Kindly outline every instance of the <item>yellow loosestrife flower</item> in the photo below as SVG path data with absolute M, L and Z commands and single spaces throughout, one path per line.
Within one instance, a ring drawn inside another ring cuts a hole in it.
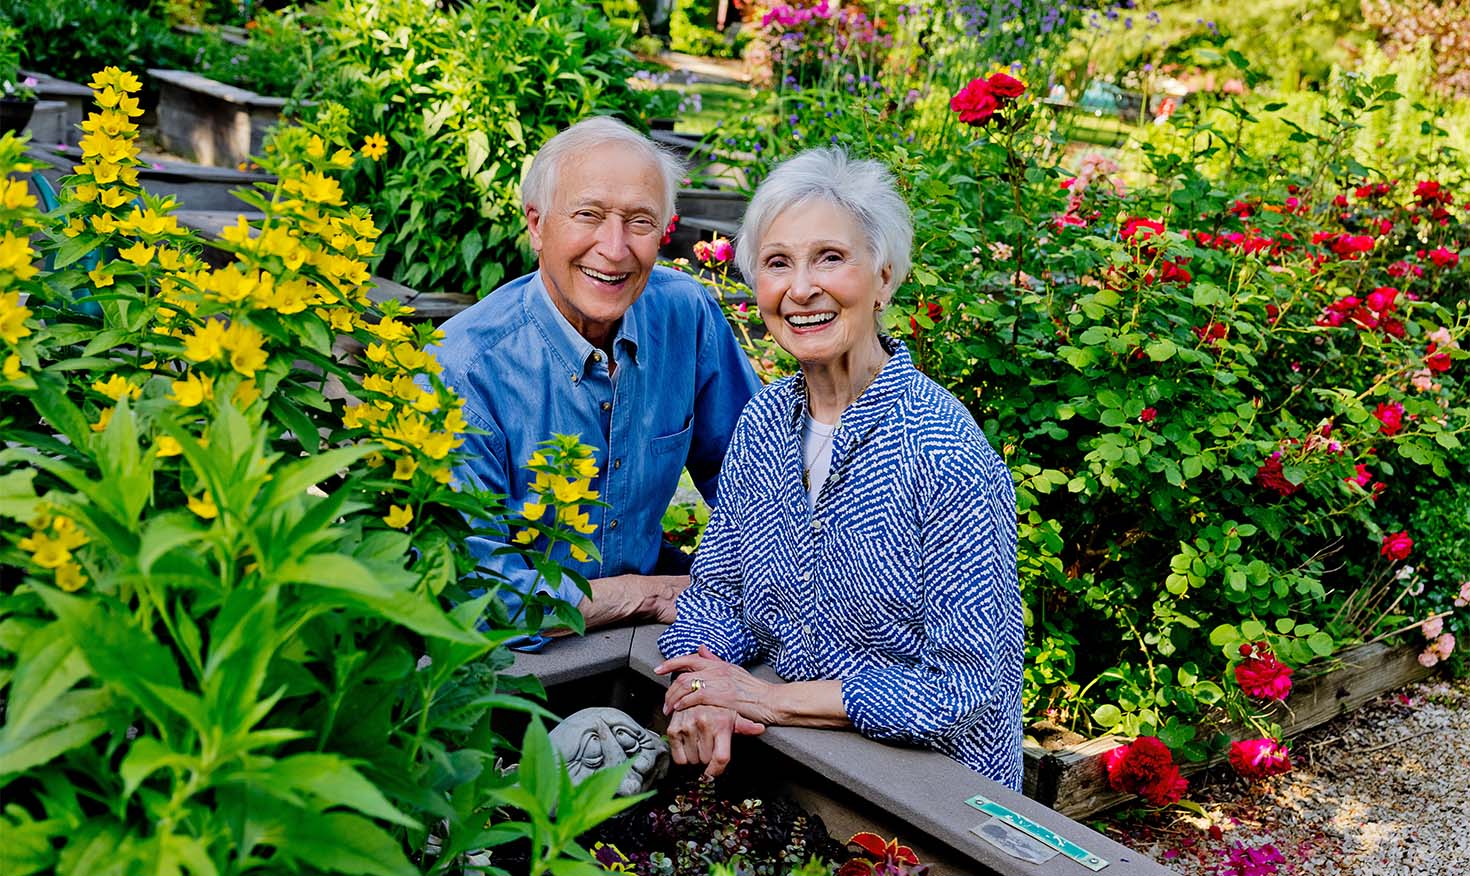
M 109 408 L 102 411 L 98 421 L 90 426 L 92 432 L 101 432 L 105 430 L 110 423 L 115 411 L 115 408 Z
M 411 480 L 418 466 L 417 461 L 411 457 L 407 456 L 401 456 L 396 459 L 392 478 L 400 480 Z
M 113 374 L 105 380 L 93 381 L 92 388 L 106 396 L 115 403 L 125 396 L 134 400 L 140 397 L 143 388 L 131 384 L 126 378 L 119 374 Z
M 529 502 L 523 504 L 521 511 L 521 516 L 528 521 L 535 521 L 540 519 L 545 513 L 547 506 L 541 503 Z
M 265 367 L 267 356 L 263 348 L 265 340 L 264 335 L 257 329 L 247 323 L 237 321 L 231 324 L 221 339 L 222 346 L 230 352 L 230 363 L 232 368 L 245 377 L 253 377 L 255 373 Z
M 104 288 L 114 284 L 114 276 L 104 268 L 100 266 L 88 272 L 88 276 L 97 288 Z
M 118 251 L 118 255 L 137 266 L 142 267 L 152 261 L 156 248 L 147 246 L 140 242 L 132 246 Z
M 94 90 L 111 89 L 122 92 L 135 92 L 141 89 L 141 82 L 137 76 L 116 66 L 108 66 L 93 76 L 92 80 L 87 83 L 88 87 Z
M 168 397 L 179 403 L 182 407 L 191 408 L 213 398 L 213 381 L 212 377 L 191 372 L 185 379 L 172 381 L 172 394 Z
M 109 188 L 100 192 L 100 199 L 103 205 L 108 208 L 115 208 L 127 203 L 132 199 L 131 195 L 125 191 L 113 188 Z
M 72 562 L 67 562 L 55 569 L 55 582 L 57 587 L 66 592 L 75 592 L 87 583 L 87 579 L 79 564 Z
M 222 321 L 210 319 L 196 327 L 192 333 L 184 338 L 184 356 L 194 362 L 203 362 L 211 360 L 220 355 L 223 349 L 222 341 L 227 327 Z
M 156 458 L 163 458 L 177 456 L 182 454 L 182 446 L 179 441 L 168 435 L 160 435 L 155 439 L 154 448 Z
M 218 517 L 218 509 L 210 493 L 206 491 L 198 497 L 189 497 L 187 501 L 187 508 L 201 518 L 207 520 L 212 520 Z
M 34 208 L 37 204 L 36 198 L 29 194 L 27 185 L 24 181 L 0 179 L 0 206 L 10 210 L 30 208 Z
M 29 335 L 33 332 L 23 323 L 32 315 L 32 311 L 19 304 L 20 292 L 0 292 L 0 338 L 9 344 L 15 344 L 22 338 Z
M 19 380 L 25 376 L 25 372 L 21 368 L 21 360 L 18 354 L 11 354 L 6 357 L 3 366 L 3 371 L 0 372 L 6 380 L 11 381 Z
M 406 506 L 390 505 L 389 513 L 382 518 L 389 527 L 401 529 L 407 527 L 413 519 L 413 512 L 411 506 Z
M 248 407 L 261 397 L 260 389 L 251 378 L 238 384 L 231 397 L 236 406 L 242 409 Z

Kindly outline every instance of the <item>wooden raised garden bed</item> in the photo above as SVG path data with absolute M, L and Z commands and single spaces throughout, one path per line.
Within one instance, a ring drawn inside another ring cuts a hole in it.
M 160 197 L 173 196 L 178 203 L 191 210 L 244 212 L 252 209 L 233 195 L 233 191 L 262 182 L 273 182 L 273 175 L 255 171 L 244 172 L 231 168 L 206 166 L 175 161 L 150 160 L 138 168 L 139 184 L 145 191 Z M 37 140 L 28 148 L 27 155 L 36 161 L 38 170 L 55 186 L 60 177 L 74 172 L 73 167 L 80 163 L 81 151 L 73 146 L 61 147 Z
M 200 164 L 234 168 L 260 152 L 266 131 L 279 121 L 288 100 L 266 96 L 224 84 L 192 72 L 151 68 L 147 73 L 160 85 L 160 98 L 157 112 L 159 137 L 167 151 L 188 157 Z
M 1285 704 L 1272 704 L 1272 719 L 1281 723 L 1288 738 L 1352 710 L 1382 694 L 1428 677 L 1433 671 L 1417 663 L 1418 647 L 1411 645 L 1393 646 L 1379 643 L 1348 648 L 1316 670 L 1309 668 L 1301 673 Z M 1028 738 L 1025 748 L 1026 766 L 1025 795 L 1073 818 L 1082 818 L 1130 799 L 1109 787 L 1104 764 L 1107 753 L 1128 740 L 1110 735 L 1071 744 L 1045 748 Z M 1222 760 L 1218 758 L 1207 763 L 1179 765 L 1185 774 L 1195 773 Z

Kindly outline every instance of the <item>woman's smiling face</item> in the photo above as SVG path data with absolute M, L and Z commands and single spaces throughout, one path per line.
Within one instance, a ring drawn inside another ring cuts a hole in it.
M 771 336 L 804 366 L 831 364 L 872 343 L 876 335 L 875 312 L 888 301 L 891 268 L 875 265 L 870 246 L 856 219 L 840 207 L 818 198 L 790 207 L 770 222 L 761 238 L 756 259 L 755 291 L 759 310 Z

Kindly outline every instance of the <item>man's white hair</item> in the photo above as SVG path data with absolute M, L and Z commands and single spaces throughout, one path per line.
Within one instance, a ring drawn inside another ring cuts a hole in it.
M 624 145 L 644 155 L 655 164 L 664 183 L 660 222 L 665 227 L 674 215 L 676 193 L 686 172 L 683 162 L 673 154 L 624 123 L 612 118 L 599 116 L 580 121 L 554 136 L 539 149 L 526 172 L 522 184 L 522 202 L 524 207 L 533 208 L 543 215 L 549 210 L 555 195 L 558 175 L 565 161 L 594 160 L 593 149 L 608 144 Z
M 736 243 L 736 263 L 749 285 L 755 285 L 757 255 L 762 238 L 772 222 L 788 209 L 818 199 L 844 210 L 857 222 L 873 257 L 876 271 L 891 265 L 893 273 L 889 290 L 897 289 L 911 268 L 913 229 L 910 210 L 896 188 L 892 173 L 879 161 L 853 159 L 840 149 L 822 148 L 807 151 L 778 165 L 756 190 L 745 213 Z

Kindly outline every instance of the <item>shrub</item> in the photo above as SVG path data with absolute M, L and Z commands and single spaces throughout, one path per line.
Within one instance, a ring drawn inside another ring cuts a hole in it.
M 334 131 L 385 133 L 390 146 L 384 162 L 349 169 L 342 179 L 347 196 L 383 217 L 388 254 L 379 272 L 417 289 L 489 294 L 503 278 L 520 273 L 531 264 L 520 215 L 519 183 L 524 165 L 544 141 L 570 123 L 592 113 L 615 114 L 636 125 L 644 123 L 643 108 L 651 97 L 628 86 L 636 61 L 622 46 L 626 33 L 610 24 L 597 7 L 581 4 L 527 5 L 509 0 L 474 0 L 443 11 L 416 0 L 333 0 L 320 10 L 320 41 L 326 48 L 318 61 L 319 83 L 311 96 L 323 106 L 319 122 Z
M 299 10 L 285 10 L 280 12 L 263 11 L 251 21 L 250 35 L 244 46 L 224 40 L 212 31 L 206 31 L 199 42 L 203 47 L 192 69 L 207 77 L 267 96 L 291 97 L 299 90 L 308 91 L 315 76 L 314 57 L 317 39 L 309 15 Z
M 611 799 L 620 774 L 573 790 L 534 720 L 519 773 L 508 779 L 495 768 L 497 756 L 515 754 L 489 726 L 491 709 L 546 714 L 532 699 L 539 685 L 503 674 L 511 659 L 498 645 L 515 634 L 492 592 L 469 600 L 458 582 L 476 566 L 464 545 L 471 517 L 499 518 L 494 501 L 450 485 L 463 425 L 460 400 L 440 382 L 425 347 L 437 334 L 391 303 L 378 310 L 367 301 L 367 264 L 379 232 L 368 211 L 345 203 L 335 175 L 364 157 L 299 128 L 282 135 L 264 164 L 280 181 L 241 195 L 266 216 L 254 229 L 243 219 L 223 233 L 229 263 L 211 268 L 164 202 L 138 189 L 136 78 L 111 67 L 92 82 L 101 111 L 88 118 L 78 173 L 64 180 L 60 209 L 42 217 L 25 187 L 21 140 L 0 137 L 0 517 L 0 688 L 7 708 L 0 732 L 0 789 L 8 874 L 154 871 L 199 874 L 252 870 L 395 874 L 448 870 L 464 851 L 529 839 L 532 872 L 574 872 L 591 858 L 572 839 L 629 802 Z M 558 438 L 538 463 L 551 480 L 580 477 L 576 442 Z M 583 536 L 542 526 L 540 535 L 590 547 Z M 506 806 L 525 810 L 528 821 L 506 821 Z M 47 256 L 38 270 L 32 238 Z

